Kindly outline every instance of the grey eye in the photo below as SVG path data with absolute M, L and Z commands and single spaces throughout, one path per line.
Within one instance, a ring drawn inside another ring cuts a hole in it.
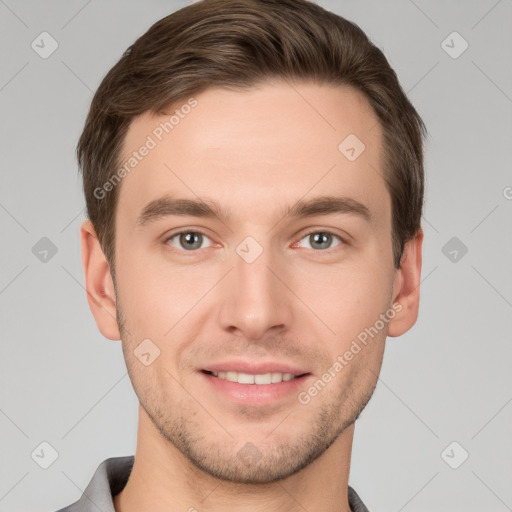
M 207 236 L 199 232 L 189 231 L 185 231 L 183 232 L 177 233 L 168 238 L 167 241 L 169 242 L 177 238 L 179 246 L 171 243 L 172 246 L 189 251 L 202 248 L 204 240 L 209 238 Z
M 332 233 L 325 231 L 318 231 L 307 234 L 302 240 L 307 239 L 312 249 L 323 250 L 331 248 L 333 237 L 336 238 L 342 242 L 342 239 L 338 236 Z

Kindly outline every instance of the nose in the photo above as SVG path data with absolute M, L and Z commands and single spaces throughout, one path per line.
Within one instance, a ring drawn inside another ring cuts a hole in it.
M 244 254 L 242 249 L 239 253 L 235 251 L 230 262 L 233 268 L 222 282 L 219 318 L 222 328 L 233 334 L 237 334 L 253 341 L 257 341 L 269 335 L 269 331 L 277 332 L 289 329 L 293 318 L 293 295 L 287 286 L 287 272 L 283 261 L 279 262 L 272 255 L 270 250 L 265 250 L 253 261 Z M 254 246 L 250 248 L 251 252 L 255 250 Z

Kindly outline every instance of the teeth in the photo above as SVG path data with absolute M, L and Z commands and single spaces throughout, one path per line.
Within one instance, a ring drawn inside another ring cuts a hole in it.
M 271 384 L 272 382 L 272 374 L 270 373 L 266 373 L 268 374 L 256 375 L 254 377 L 254 383 L 257 384 Z
M 271 376 L 271 382 L 273 383 L 277 383 L 282 381 L 282 374 L 278 373 L 272 373 Z
M 238 383 L 245 384 L 254 384 L 255 382 L 255 376 L 250 374 L 240 373 L 238 373 L 237 379 Z
M 290 373 L 269 373 L 256 375 L 239 372 L 230 371 L 226 372 L 221 371 L 219 372 L 210 372 L 215 376 L 222 379 L 243 384 L 264 384 L 279 383 L 283 381 L 288 381 L 296 377 Z

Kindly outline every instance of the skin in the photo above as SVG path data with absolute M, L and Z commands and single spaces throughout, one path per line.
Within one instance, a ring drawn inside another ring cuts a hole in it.
M 394 269 L 391 241 L 391 200 L 382 177 L 382 131 L 365 97 L 349 87 L 305 83 L 268 82 L 244 92 L 213 88 L 195 96 L 199 104 L 122 180 L 116 217 L 116 288 L 91 222 L 85 221 L 81 228 L 83 264 L 90 307 L 103 336 L 121 341 L 129 375 L 140 402 L 135 464 L 125 489 L 114 498 L 116 512 L 155 511 L 284 511 L 349 511 L 347 489 L 355 421 L 371 398 L 380 372 L 386 337 L 401 336 L 415 324 L 418 312 L 423 231 L 406 244 L 400 269 Z M 237 406 L 214 390 L 197 369 L 228 358 L 287 361 L 307 369 L 312 374 L 299 390 L 305 390 L 343 355 L 357 336 L 397 303 L 402 308 L 307 405 L 299 403 L 296 392 L 268 406 Z M 167 216 L 139 228 L 135 222 L 146 203 L 167 193 L 183 198 L 207 198 L 216 200 L 233 214 L 230 219 Z M 354 214 L 332 214 L 301 219 L 282 219 L 281 208 L 322 194 L 351 197 L 367 206 L 374 219 L 369 223 Z M 125 156 L 140 147 L 158 124 L 170 117 L 144 114 L 133 120 L 124 143 Z M 353 132 L 367 147 L 353 163 L 337 149 L 341 141 Z M 135 348 L 147 337 L 160 349 L 160 356 L 146 367 L 134 355 Z M 235 250 L 248 235 L 254 237 L 264 250 L 250 265 Z M 199 249 L 188 250 L 174 234 L 180 230 L 205 233 Z M 236 454 L 250 442 L 259 455 L 254 464 L 247 464 Z M 308 235 L 313 230 L 335 235 L 325 249 Z

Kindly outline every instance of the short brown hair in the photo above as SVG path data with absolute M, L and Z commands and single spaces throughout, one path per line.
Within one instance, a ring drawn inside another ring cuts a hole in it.
M 420 227 L 424 193 L 423 138 L 426 134 L 424 123 L 402 89 L 396 75 L 381 50 L 374 45 L 357 25 L 307 0 L 202 0 L 179 10 L 155 23 L 125 51 L 121 58 L 106 75 L 95 93 L 77 148 L 78 163 L 83 173 L 83 182 L 88 216 L 94 227 L 113 276 L 115 259 L 115 212 L 120 186 L 115 187 L 100 200 L 95 193 L 118 170 L 124 140 L 131 121 L 134 117 L 148 111 L 158 114 L 172 104 L 212 87 L 248 88 L 264 81 L 274 79 L 315 81 L 319 83 L 350 86 L 363 93 L 377 115 L 383 132 L 384 142 L 383 174 L 392 202 L 392 245 L 395 268 L 399 268 L 404 244 L 414 237 Z

